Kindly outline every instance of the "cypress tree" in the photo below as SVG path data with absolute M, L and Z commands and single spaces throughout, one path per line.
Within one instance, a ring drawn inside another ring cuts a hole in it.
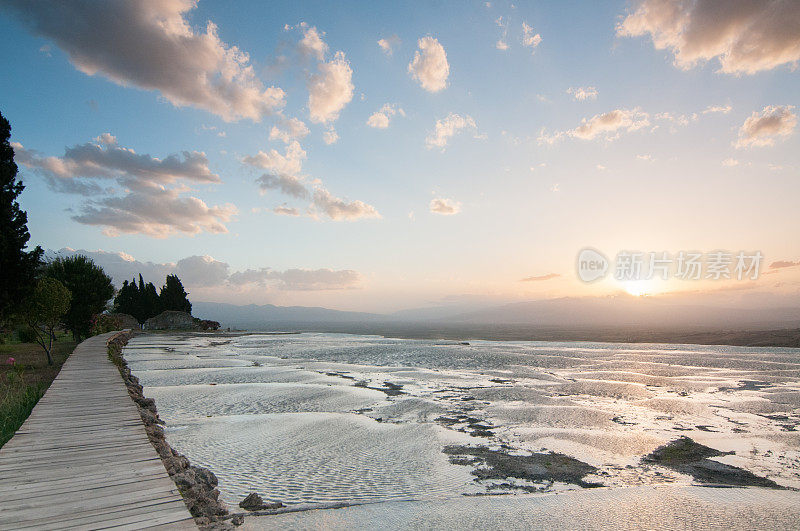
M 18 205 L 17 198 L 25 187 L 17 178 L 18 167 L 14 161 L 14 151 L 9 142 L 11 131 L 10 123 L 0 114 L 0 325 L 17 309 L 24 298 L 31 291 L 37 270 L 40 265 L 43 251 L 39 246 L 30 251 L 25 251 L 30 235 L 27 228 L 27 213 Z
M 185 290 L 179 278 L 175 275 L 167 275 L 165 286 L 162 286 L 159 296 L 162 310 L 172 310 L 185 312 L 191 314 L 192 306 L 188 299 L 188 295 Z
M 135 317 L 136 311 L 136 294 L 137 290 L 134 279 L 132 284 L 125 280 L 114 299 L 114 312 L 127 314 Z
M 143 323 L 149 318 L 157 315 L 163 310 L 159 296 L 153 283 L 145 283 L 140 273 L 138 285 L 135 278 L 129 283 L 125 281 L 115 297 L 114 304 L 114 311 L 120 313 L 126 313 L 136 318 L 139 323 Z
M 148 316 L 145 319 L 156 316 L 162 311 L 158 294 L 153 283 L 150 282 L 145 285 L 142 295 L 142 305 L 144 309 L 144 313 Z

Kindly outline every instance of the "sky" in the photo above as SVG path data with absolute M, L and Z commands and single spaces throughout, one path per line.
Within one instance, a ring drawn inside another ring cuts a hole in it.
M 797 129 L 800 47 L 800 2 L 784 1 L 647 0 L 643 2 L 268 2 L 225 1 L 35 2 L 0 0 L 0 111 L 10 121 L 16 160 L 26 187 L 19 202 L 28 213 L 31 242 L 55 253 L 84 252 L 101 264 L 118 283 L 139 271 L 159 285 L 168 272 L 178 272 L 194 300 L 308 306 L 382 312 L 428 306 L 614 295 L 715 294 L 778 305 L 796 305 L 800 291 L 800 144 Z M 644 277 L 648 277 L 649 252 L 666 253 L 672 266 L 665 279 L 642 277 L 619 265 L 642 252 Z M 580 251 L 594 248 L 609 262 L 606 276 L 584 283 L 577 270 Z M 680 277 L 680 253 L 701 255 L 705 267 L 699 279 Z M 758 279 L 750 270 L 739 280 L 736 267 L 740 253 L 752 263 L 758 252 Z M 708 274 L 717 252 L 726 256 L 728 278 Z

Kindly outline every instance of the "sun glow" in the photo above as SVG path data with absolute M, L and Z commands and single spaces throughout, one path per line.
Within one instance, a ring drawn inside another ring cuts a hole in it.
M 658 288 L 653 282 L 645 280 L 641 280 L 639 281 L 631 281 L 623 283 L 623 289 L 631 295 L 639 297 L 651 295 L 659 292 Z

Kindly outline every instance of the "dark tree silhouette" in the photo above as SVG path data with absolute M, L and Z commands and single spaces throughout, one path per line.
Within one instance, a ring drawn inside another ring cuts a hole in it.
M 140 288 L 140 298 L 143 318 L 141 322 L 145 321 L 149 318 L 157 315 L 162 311 L 158 294 L 153 283 L 149 283 L 145 284 L 140 273 L 139 290 Z
M 129 283 L 125 281 L 114 299 L 114 311 L 118 313 L 123 313 L 128 314 L 136 318 L 139 323 L 144 323 L 147 319 L 156 315 L 163 311 L 160 298 L 153 283 L 145 283 L 140 273 L 138 286 L 135 278 Z
M 94 315 L 102 312 L 105 308 L 107 303 L 114 295 L 114 289 L 111 278 L 98 266 L 90 259 L 82 255 L 76 255 L 66 258 L 59 258 L 48 264 L 45 270 L 46 275 L 60 281 L 72 294 L 72 298 L 69 309 L 64 317 L 64 323 L 66 328 L 71 331 L 76 341 L 89 336 L 91 331 L 91 320 Z
M 21 209 L 16 199 L 24 189 L 24 185 L 16 179 L 18 168 L 14 160 L 14 152 L 9 142 L 11 129 L 8 121 L 0 114 L 0 325 L 5 322 L 9 315 L 18 308 L 25 296 L 32 290 L 36 273 L 41 261 L 42 249 L 38 246 L 30 251 L 25 251 L 30 235 L 27 228 L 27 213 Z
M 118 291 L 114 299 L 113 311 L 116 313 L 124 313 L 136 317 L 138 311 L 137 307 L 138 301 L 138 290 L 135 279 L 130 283 L 126 280 L 124 281 L 122 286 Z
M 167 310 L 181 311 L 191 314 L 192 306 L 188 299 L 188 295 L 185 290 L 179 278 L 175 275 L 167 275 L 165 284 L 161 289 L 159 297 L 162 311 Z

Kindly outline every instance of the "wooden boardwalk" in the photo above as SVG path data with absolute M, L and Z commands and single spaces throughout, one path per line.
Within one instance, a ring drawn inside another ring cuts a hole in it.
M 106 334 L 83 341 L 64 364 L 59 374 L 19 431 L 0 451 L 0 529 L 140 529 L 144 528 L 197 529 L 191 516 L 146 434 L 136 406 L 130 398 L 118 370 L 107 358 L 106 340 L 113 334 Z

